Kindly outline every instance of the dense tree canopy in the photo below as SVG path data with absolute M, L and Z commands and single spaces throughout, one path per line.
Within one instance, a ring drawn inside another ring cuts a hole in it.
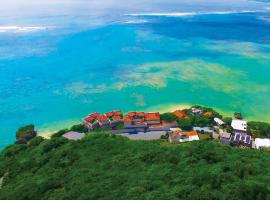
M 161 120 L 163 120 L 167 122 L 172 122 L 177 120 L 178 118 L 178 117 L 171 113 L 163 113 L 165 114 L 161 114 Z
M 262 122 L 258 122 L 250 121 L 252 122 L 248 122 L 248 127 L 249 131 L 253 136 L 258 137 L 270 137 L 270 124 L 268 123 Z
M 45 140 L 39 137 L 32 140 L 27 144 L 20 145 L 16 144 L 5 149 L 0 155 L 0 177 L 5 174 L 3 187 L 0 191 L 0 199 L 6 200 L 15 199 L 36 199 L 41 200 L 46 199 L 73 199 L 109 199 L 129 200 L 136 199 L 186 199 L 236 199 L 254 200 L 265 199 L 270 199 L 270 153 L 257 150 L 233 148 L 229 146 L 224 146 L 214 141 L 208 140 L 169 146 L 165 141 L 131 141 L 123 137 L 113 136 L 99 133 L 87 135 L 82 141 L 69 141 L 61 137 L 56 137 L 50 140 Z
M 34 125 L 28 125 L 23 127 L 22 127 L 17 130 L 16 135 L 16 143 L 22 144 L 20 143 L 26 143 L 37 135 L 37 133 L 36 133 Z

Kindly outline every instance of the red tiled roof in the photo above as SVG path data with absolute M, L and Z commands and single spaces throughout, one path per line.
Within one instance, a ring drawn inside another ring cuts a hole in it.
M 123 115 L 122 111 L 112 111 L 105 114 L 107 117 L 119 116 L 122 116 Z
M 197 131 L 178 131 L 178 130 L 173 133 L 183 135 L 190 136 L 194 136 L 198 135 Z
M 108 117 L 112 117 L 113 116 L 113 112 L 107 112 L 105 115 Z
M 100 114 L 96 112 L 96 113 L 91 114 L 87 116 L 84 120 L 88 122 L 93 120 L 100 116 Z
M 129 112 L 128 115 L 130 117 L 144 117 L 145 115 L 145 113 L 143 112 Z
M 188 136 L 194 136 L 198 135 L 197 131 L 190 131 L 188 132 L 184 132 L 182 133 Z
M 132 117 L 136 116 L 136 112 L 129 112 L 127 116 L 130 117 Z
M 123 115 L 122 111 L 114 111 L 114 116 L 122 116 Z
M 189 117 L 184 113 L 184 112 L 180 110 L 177 110 L 171 113 L 176 116 L 177 116 L 177 117 L 182 119 L 187 118 Z
M 148 121 L 160 121 L 160 113 L 158 112 L 154 112 L 156 113 L 145 113 L 145 120 Z
M 132 120 L 129 116 L 125 116 L 123 119 L 124 122 L 131 122 Z
M 112 118 L 114 121 L 121 120 L 121 116 L 112 116 Z
M 137 112 L 137 116 L 140 117 L 145 117 L 145 113 L 143 112 Z
M 96 118 L 101 122 L 105 122 L 104 121 L 108 120 L 108 117 L 105 115 L 101 115 Z

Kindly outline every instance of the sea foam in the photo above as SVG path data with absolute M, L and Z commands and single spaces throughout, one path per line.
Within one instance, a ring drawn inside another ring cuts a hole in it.
M 35 26 L 0 26 L 0 33 L 13 32 L 31 32 L 42 31 L 48 29 L 47 27 Z
M 141 19 L 139 20 L 129 20 L 124 22 L 124 24 L 142 24 L 147 23 L 150 21 Z
M 138 13 L 128 14 L 125 16 L 143 16 L 164 17 L 183 17 L 187 16 L 202 15 L 215 15 L 219 14 L 220 15 L 225 14 L 229 14 L 246 13 L 262 12 L 264 11 L 259 11 L 245 10 L 241 10 L 239 11 L 235 10 L 232 10 L 228 11 L 220 11 L 202 12 L 179 12 L 161 13 Z

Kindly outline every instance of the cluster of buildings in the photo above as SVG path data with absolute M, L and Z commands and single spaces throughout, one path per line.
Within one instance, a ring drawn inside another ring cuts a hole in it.
M 198 134 L 196 130 L 190 131 L 183 131 L 179 128 L 179 124 L 175 121 L 170 122 L 162 121 L 161 117 L 159 112 L 130 112 L 125 115 L 124 116 L 122 111 L 113 111 L 103 114 L 97 113 L 93 113 L 84 118 L 83 123 L 88 129 L 90 131 L 96 128 L 111 127 L 113 134 L 123 135 L 135 140 L 139 139 L 146 140 L 160 139 L 163 136 L 167 136 L 171 143 L 185 142 L 190 141 L 199 140 Z M 185 119 L 189 116 L 184 112 L 180 110 L 177 110 L 170 113 L 179 118 Z M 200 109 L 196 109 L 191 111 L 196 115 L 203 113 Z M 122 124 L 121 129 L 115 129 L 114 127 L 121 123 Z M 207 113 L 211 115 L 213 113 Z
M 221 119 L 217 118 L 214 119 L 217 125 L 216 129 L 218 130 L 220 137 L 220 139 L 221 143 L 225 144 L 229 144 L 235 146 L 253 148 L 258 148 L 256 149 L 263 148 L 269 148 L 270 146 L 270 139 L 264 138 L 266 139 L 256 138 L 255 137 L 255 141 L 248 132 L 248 126 L 247 121 L 246 121 L 240 117 L 235 116 L 237 117 L 236 118 L 232 120 L 231 125 L 232 131 L 227 131 L 227 127 L 225 123 Z
M 230 131 L 226 131 L 228 130 L 228 127 L 225 122 L 218 118 L 214 118 L 214 122 L 215 121 L 217 125 L 216 130 L 219 132 L 220 138 L 221 143 L 225 144 L 229 144 L 239 146 L 246 147 L 250 147 L 252 146 L 252 142 L 251 137 L 247 132 L 247 123 L 245 120 L 238 118 L 233 119 L 230 126 L 231 126 L 231 130 Z
M 138 126 L 143 125 L 149 127 L 153 126 L 154 125 L 160 125 L 161 123 L 160 113 L 158 112 L 151 112 L 147 113 L 143 112 L 130 112 L 125 116 L 124 116 L 123 120 L 125 128 L 135 127 Z
M 90 131 L 96 128 L 110 127 L 113 134 L 123 135 L 135 140 L 152 140 L 159 139 L 163 136 L 167 137 L 170 143 L 179 143 L 200 140 L 199 133 L 208 133 L 213 139 L 219 139 L 222 144 L 225 144 L 242 147 L 255 148 L 270 147 L 270 139 L 264 138 L 258 138 L 252 139 L 251 135 L 248 132 L 248 123 L 242 118 L 241 113 L 235 114 L 235 119 L 233 119 L 230 125 L 226 124 L 221 118 L 214 118 L 215 126 L 213 127 L 193 127 L 193 131 L 184 131 L 179 128 L 179 125 L 176 121 L 170 122 L 163 121 L 159 112 L 130 112 L 124 115 L 122 111 L 118 110 L 117 111 L 113 111 L 102 114 L 96 112 L 89 115 L 83 120 L 83 124 Z M 212 116 L 213 112 L 205 112 L 201 109 L 196 107 L 190 109 L 191 114 L 195 116 Z M 187 114 L 181 110 L 176 110 L 170 113 L 181 119 L 186 119 L 190 117 Z M 74 132 L 69 132 L 63 136 L 69 139 L 79 139 L 85 135 Z M 118 125 L 122 126 L 117 127 Z
M 95 128 L 101 127 L 99 128 L 108 127 L 114 127 L 116 126 L 123 121 L 123 115 L 122 111 L 113 111 L 102 114 L 101 114 L 97 112 L 89 115 L 85 118 L 84 117 L 83 124 L 88 128 L 89 132 Z

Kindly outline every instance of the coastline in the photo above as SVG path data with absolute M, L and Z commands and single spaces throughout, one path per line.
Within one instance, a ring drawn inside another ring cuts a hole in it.
M 37 129 L 38 131 L 38 135 L 46 139 L 50 139 L 51 135 L 57 132 L 62 129 L 69 128 L 75 124 L 81 123 L 82 122 L 78 119 L 69 119 L 67 120 L 59 121 L 45 124 L 40 126 L 39 125 Z
M 41 136 L 46 139 L 50 139 L 51 135 L 57 132 L 62 129 L 69 128 L 74 125 L 82 122 L 81 119 L 85 116 L 80 116 L 80 118 L 68 119 L 66 120 L 49 123 L 42 125 L 39 127 L 38 125 L 38 135 Z M 180 109 L 180 110 L 185 109 L 192 107 L 192 104 L 186 103 L 182 103 L 176 104 L 178 103 L 173 103 L 171 104 L 161 104 L 153 106 L 143 109 L 135 109 L 135 111 L 159 112 L 161 113 L 172 112 L 172 111 Z M 238 110 L 232 111 L 226 111 L 222 109 L 213 106 L 209 106 L 212 108 L 217 111 L 225 117 L 229 117 L 233 115 L 233 113 L 237 111 Z M 247 115 L 249 114 L 244 114 L 248 117 L 245 118 L 249 121 L 257 121 L 269 123 L 270 121 L 267 121 L 267 115 L 264 121 L 262 118 L 258 118 Z M 133 111 L 132 109 L 128 110 L 123 111 L 126 113 L 132 110 Z M 197 104 L 201 106 L 210 107 L 207 105 L 205 105 Z

